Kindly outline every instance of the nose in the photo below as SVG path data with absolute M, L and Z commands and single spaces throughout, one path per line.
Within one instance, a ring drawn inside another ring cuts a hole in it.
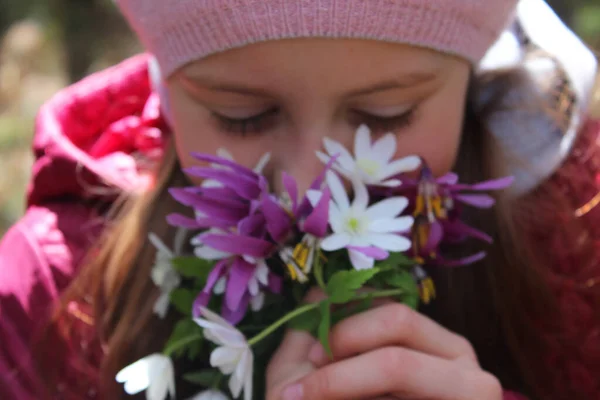
M 281 175 L 284 172 L 294 177 L 298 186 L 298 191 L 299 195 L 303 195 L 310 187 L 314 181 L 324 170 L 325 164 L 317 158 L 316 152 L 323 149 L 323 139 L 327 137 L 335 140 L 336 136 L 335 132 L 325 124 L 324 126 L 307 128 L 299 130 L 281 139 L 278 144 L 276 157 L 277 179 L 275 179 L 275 189 L 279 192 L 283 191 Z

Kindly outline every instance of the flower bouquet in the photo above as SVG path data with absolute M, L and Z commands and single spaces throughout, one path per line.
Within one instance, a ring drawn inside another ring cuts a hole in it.
M 168 222 L 180 228 L 172 250 L 151 233 L 149 238 L 158 250 L 151 277 L 161 291 L 154 308 L 158 317 L 164 317 L 171 306 L 182 314 L 162 354 L 152 354 L 121 370 L 116 378 L 130 395 L 145 390 L 149 400 L 176 399 L 174 358 L 186 357 L 206 368 L 186 373 L 182 378 L 200 387 L 196 399 L 227 399 L 226 391 L 234 398 L 253 399 L 264 393 L 264 371 L 254 368 L 255 364 L 265 366 L 279 343 L 285 326 L 312 332 L 330 355 L 329 332 L 336 322 L 370 307 L 374 298 L 390 298 L 416 308 L 420 302 L 429 303 L 435 296 L 435 287 L 422 266 L 456 266 L 476 262 L 485 256 L 484 251 L 459 260 L 447 260 L 438 249 L 443 242 L 457 243 L 471 237 L 490 243 L 492 238 L 460 221 L 461 208 L 465 205 L 488 209 L 495 201 L 482 191 L 507 188 L 513 178 L 504 178 L 473 185 L 461 184 L 453 173 L 435 179 L 423 160 L 416 156 L 393 160 L 396 149 L 395 135 L 387 134 L 373 142 L 368 127 L 362 126 L 356 132 L 354 154 L 335 141 L 324 139 L 324 151 L 316 154 L 324 164 L 323 173 L 315 179 L 307 193 L 300 195 L 294 177 L 282 174 L 284 193 L 273 194 L 261 169 L 269 162 L 267 154 L 253 171 L 236 163 L 225 150 L 218 155 L 194 154 L 195 158 L 209 165 L 189 168 L 184 172 L 204 180 L 200 186 L 171 189 L 172 197 L 194 210 L 194 218 L 177 214 L 168 216 Z M 307 289 L 319 286 L 327 298 L 317 303 L 303 303 Z M 192 236 L 193 257 L 182 254 L 185 238 Z

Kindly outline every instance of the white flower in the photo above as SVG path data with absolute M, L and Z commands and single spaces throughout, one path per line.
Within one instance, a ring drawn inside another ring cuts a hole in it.
M 375 259 L 354 248 L 375 248 L 386 251 L 399 252 L 408 250 L 411 245 L 410 240 L 396 233 L 409 231 L 413 223 L 413 218 L 408 216 L 398 217 L 408 204 L 408 200 L 403 197 L 396 197 L 388 198 L 373 205 L 369 206 L 369 196 L 365 184 L 356 180 L 353 181 L 354 199 L 351 204 L 341 181 L 335 173 L 328 171 L 327 176 L 327 182 L 332 194 L 332 199 L 329 210 L 329 221 L 333 233 L 321 242 L 321 248 L 326 251 L 333 251 L 348 247 L 350 259 L 355 269 L 368 269 L 373 267 Z M 312 192 L 311 203 L 318 199 Z
M 216 390 L 207 390 L 197 394 L 188 400 L 230 400 L 225 394 L 220 391 Z
M 219 368 L 222 373 L 226 375 L 231 375 L 229 382 L 229 388 L 234 398 L 239 398 L 243 387 L 245 400 L 251 400 L 253 388 L 253 360 L 254 356 L 246 339 L 242 333 L 218 315 L 205 308 L 201 308 L 201 315 L 205 318 L 195 318 L 194 321 L 204 329 L 204 337 L 220 346 L 213 351 L 210 356 L 210 362 L 213 367 Z
M 420 158 L 415 155 L 392 161 L 397 147 L 395 134 L 389 133 L 373 143 L 371 139 L 371 133 L 367 125 L 361 125 L 356 132 L 354 147 L 354 159 L 346 148 L 341 144 L 328 138 L 324 138 L 324 146 L 327 153 L 317 152 L 319 159 L 325 163 L 329 162 L 330 158 L 337 155 L 337 159 L 331 167 L 351 181 L 357 179 L 366 184 L 375 184 L 387 186 L 398 186 L 401 182 L 392 178 L 398 174 L 416 170 L 420 165 Z
M 134 395 L 146 390 L 146 400 L 165 400 L 169 394 L 171 398 L 175 398 L 175 385 L 174 368 L 170 358 L 162 354 L 156 353 L 143 358 L 126 367 L 117 373 L 116 377 L 116 381 L 120 383 L 125 383 L 124 388 L 127 394 Z
M 160 294 L 154 305 L 153 309 L 155 314 L 164 319 L 167 313 L 170 301 L 170 293 L 181 284 L 181 278 L 172 265 L 172 259 L 181 254 L 185 238 L 187 233 L 185 229 L 179 229 L 175 235 L 173 252 L 162 241 L 155 233 L 149 233 L 149 240 L 157 250 L 154 267 L 153 265 L 151 272 L 151 278 L 155 285 L 160 288 Z

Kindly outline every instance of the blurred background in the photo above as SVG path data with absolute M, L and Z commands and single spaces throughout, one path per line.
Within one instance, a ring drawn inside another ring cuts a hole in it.
M 40 105 L 60 89 L 92 72 L 102 69 L 140 51 L 140 47 L 117 12 L 112 0 L 0 0 L 0 237 L 11 224 L 24 212 L 24 195 L 32 159 L 30 148 L 35 115 Z M 549 0 L 549 2 L 564 20 L 593 48 L 600 49 L 600 0 Z M 600 89 L 596 94 L 597 99 L 594 114 L 600 116 Z

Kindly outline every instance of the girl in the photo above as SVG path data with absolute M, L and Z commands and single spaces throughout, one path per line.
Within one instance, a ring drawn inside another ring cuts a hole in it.
M 429 270 L 439 290 L 438 299 L 418 311 L 386 303 L 341 322 L 332 332 L 334 361 L 329 361 L 309 334 L 289 331 L 266 368 L 265 399 L 522 399 L 597 399 L 600 395 L 600 331 L 599 188 L 600 150 L 597 145 L 600 123 L 585 116 L 596 65 L 593 56 L 541 0 L 341 0 L 220 0 L 120 0 L 116 1 L 149 52 L 90 77 L 59 94 L 40 110 L 34 147 L 36 156 L 26 215 L 5 235 L 0 250 L 0 399 L 40 399 L 127 398 L 114 375 L 125 366 L 162 348 L 174 321 L 171 309 L 163 320 L 153 313 L 159 291 L 150 275 L 157 251 L 147 238 L 150 232 L 171 246 L 177 231 L 165 223 L 168 213 L 188 213 L 172 199 L 166 189 L 190 184 L 181 169 L 194 164 L 189 151 L 212 153 L 226 147 L 237 162 L 252 168 L 267 150 L 272 157 L 264 172 L 278 191 L 282 171 L 294 176 L 303 192 L 322 168 L 314 156 L 325 136 L 349 146 L 357 126 L 366 123 L 375 135 L 394 132 L 398 145 L 398 155 L 421 154 L 437 176 L 455 169 L 464 180 L 479 181 L 511 173 L 517 181 L 493 212 L 469 215 L 471 221 L 496 239 L 485 260 L 471 267 Z M 177 384 L 177 399 L 193 396 L 182 381 Z M 178 377 L 193 366 L 177 364 Z M 313 291 L 309 301 L 323 295 Z

